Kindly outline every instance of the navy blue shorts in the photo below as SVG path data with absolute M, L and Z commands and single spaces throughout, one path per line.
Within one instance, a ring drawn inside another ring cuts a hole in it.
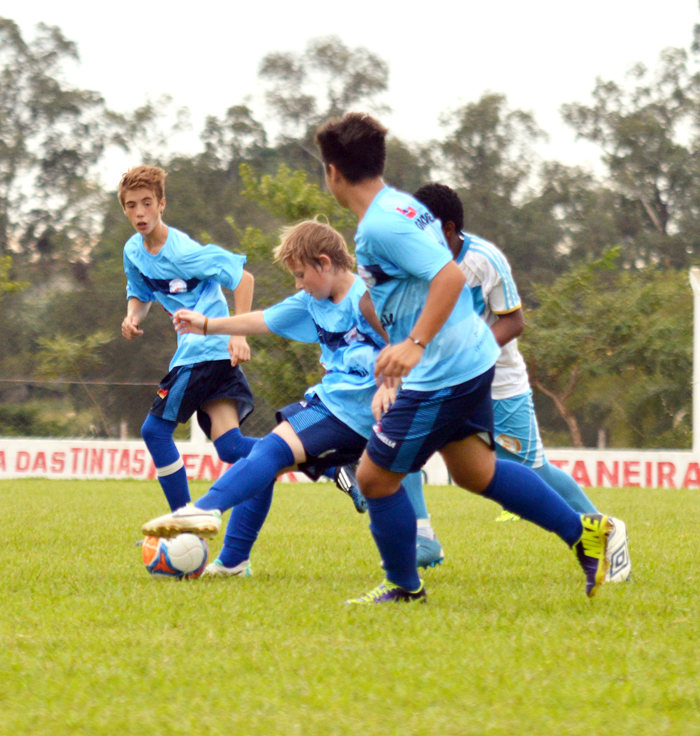
M 307 457 L 307 461 L 297 467 L 316 481 L 329 468 L 357 462 L 364 450 L 367 440 L 333 415 L 318 397 L 286 406 L 277 412 L 277 422 L 288 421 L 301 441 Z
M 374 463 L 383 468 L 398 473 L 409 473 L 417 471 L 425 464 L 432 454 L 452 442 L 458 441 L 475 434 L 486 433 L 493 448 L 493 410 L 491 398 L 491 386 L 494 372 L 493 367 L 476 378 L 455 386 L 430 392 L 400 390 L 394 403 L 375 427 L 367 446 L 368 455 Z
M 211 421 L 209 415 L 200 409 L 204 403 L 217 399 L 230 399 L 237 402 L 240 424 L 253 410 L 253 397 L 246 378 L 239 366 L 233 367 L 229 360 L 217 360 L 176 367 L 163 378 L 159 385 L 156 398 L 150 410 L 153 415 L 173 422 L 184 423 L 197 411 L 197 421 L 207 436 L 211 438 Z

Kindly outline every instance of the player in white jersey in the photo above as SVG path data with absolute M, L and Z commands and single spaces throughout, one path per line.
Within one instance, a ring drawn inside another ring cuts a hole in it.
M 382 178 L 386 154 L 386 129 L 367 114 L 349 113 L 342 120 L 328 122 L 316 133 L 325 167 L 327 185 L 337 201 L 357 214 L 356 253 L 358 271 L 366 282 L 371 300 L 391 342 L 378 356 L 374 374 L 380 386 L 372 404 L 377 423 L 360 462 L 357 479 L 368 506 L 370 527 L 382 559 L 387 579 L 370 593 L 347 602 L 363 604 L 426 600 L 425 588 L 416 570 L 416 516 L 401 481 L 407 474 L 419 470 L 433 452 L 439 451 L 456 483 L 553 532 L 574 549 L 585 574 L 587 595 L 593 596 L 604 581 L 607 566 L 605 552 L 611 526 L 607 516 L 578 514 L 528 467 L 494 458 L 493 419 L 490 389 L 499 349 L 491 332 L 474 311 L 471 295 L 464 287 L 466 279 L 447 248 L 439 223 L 426 207 L 409 195 L 386 186 Z
M 501 348 L 492 385 L 496 450 L 498 457 L 515 461 L 530 467 L 565 499 L 572 508 L 583 514 L 599 513 L 583 490 L 570 475 L 548 462 L 545 456 L 535 412 L 526 364 L 518 348 L 517 338 L 522 334 L 525 324 L 520 297 L 506 256 L 494 244 L 464 231 L 463 205 L 455 191 L 445 185 L 434 183 L 420 188 L 414 195 L 441 221 L 443 232 L 454 258 L 464 273 L 473 297 L 475 309 L 491 328 Z M 631 569 L 625 523 L 618 519 L 612 519 L 613 530 L 608 548 L 609 568 L 608 581 L 617 582 L 628 579 Z M 518 520 L 516 516 L 505 510 L 498 520 Z
M 119 200 L 127 217 L 136 231 L 124 247 L 124 267 L 127 279 L 127 314 L 122 323 L 122 334 L 128 341 L 142 335 L 141 325 L 153 302 L 158 302 L 171 314 L 181 308 L 197 309 L 209 317 L 227 316 L 230 312 L 221 287 L 233 290 L 236 313 L 250 312 L 254 278 L 243 268 L 246 258 L 214 245 L 202 246 L 183 233 L 165 224 L 162 217 L 165 206 L 165 172 L 157 167 L 139 166 L 125 173 L 119 184 Z M 247 455 L 252 445 L 251 439 L 241 435 L 239 424 L 253 409 L 253 398 L 246 379 L 238 364 L 250 360 L 250 350 L 244 338 L 187 335 L 179 338 L 169 373 L 160 383 L 155 400 L 142 428 L 142 435 L 155 464 L 157 476 L 171 509 L 179 508 L 190 501 L 186 470 L 172 437 L 178 423 L 186 422 L 195 412 L 204 431 L 212 440 L 221 459 L 230 464 Z

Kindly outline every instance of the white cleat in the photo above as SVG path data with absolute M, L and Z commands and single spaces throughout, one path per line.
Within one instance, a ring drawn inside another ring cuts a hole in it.
M 245 560 L 231 568 L 223 566 L 217 558 L 205 568 L 203 576 L 208 577 L 232 577 L 236 576 L 243 577 L 248 577 L 252 575 L 252 570 L 249 560 Z
M 216 537 L 221 525 L 221 513 L 217 510 L 209 510 L 201 509 L 189 504 L 171 513 L 156 518 L 144 524 L 141 532 L 146 536 L 171 538 L 182 533 L 192 533 L 199 537 L 210 538 Z
M 606 573 L 606 582 L 611 583 L 623 582 L 628 580 L 630 576 L 632 567 L 629 553 L 627 532 L 625 523 L 617 518 L 609 517 L 613 527 L 608 539 L 605 552 L 609 567 Z

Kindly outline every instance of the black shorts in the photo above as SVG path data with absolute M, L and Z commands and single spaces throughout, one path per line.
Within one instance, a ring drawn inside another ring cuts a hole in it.
M 246 378 L 239 366 L 233 367 L 228 359 L 175 367 L 163 378 L 159 385 L 156 398 L 150 410 L 153 415 L 173 422 L 186 423 L 196 411 L 198 422 L 207 436 L 211 438 L 211 421 L 207 413 L 201 410 L 203 404 L 216 399 L 230 399 L 236 401 L 240 424 L 253 410 L 253 397 Z

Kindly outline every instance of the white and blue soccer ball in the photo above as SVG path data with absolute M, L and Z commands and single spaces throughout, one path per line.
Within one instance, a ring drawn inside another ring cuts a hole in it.
M 208 562 L 208 546 L 206 540 L 189 533 L 184 533 L 170 539 L 149 536 L 145 538 L 142 548 L 142 558 L 148 572 L 155 576 L 180 579 L 184 578 L 193 579 L 201 576 Z

